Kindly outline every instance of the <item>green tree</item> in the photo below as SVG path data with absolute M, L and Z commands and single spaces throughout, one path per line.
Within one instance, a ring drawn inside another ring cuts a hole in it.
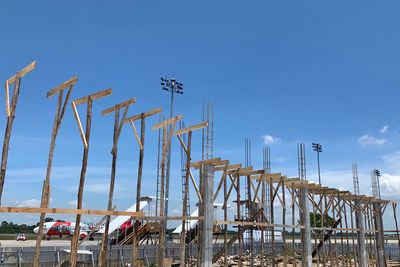
M 310 212 L 309 217 L 310 215 L 310 223 L 311 227 L 323 227 L 330 228 L 334 226 L 335 222 L 335 220 L 331 217 L 327 215 L 326 214 L 323 218 L 322 215 L 320 213 L 316 213 Z M 319 230 L 315 230 L 314 232 L 318 234 L 319 234 L 323 231 Z

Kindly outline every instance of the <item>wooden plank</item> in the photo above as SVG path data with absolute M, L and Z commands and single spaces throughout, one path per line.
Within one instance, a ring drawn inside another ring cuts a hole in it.
M 37 62 L 38 61 L 34 61 L 21 70 L 7 80 L 9 85 L 10 85 L 14 83 L 17 77 L 20 78 L 21 78 L 27 74 L 35 69 Z
M 229 160 L 219 160 L 221 161 L 210 162 L 206 162 L 202 164 L 206 165 L 213 164 L 216 168 L 220 169 L 221 168 L 225 168 L 226 165 L 229 165 Z M 199 169 L 200 168 L 202 163 L 197 163 L 193 166 L 195 169 Z
M 247 167 L 236 169 L 229 170 L 225 173 L 228 174 L 235 174 L 241 170 L 243 171 L 252 170 L 253 168 L 254 167 L 251 166 Z
M 231 164 L 233 165 L 223 166 L 218 166 L 214 168 L 214 170 L 215 172 L 220 171 L 224 171 L 226 169 L 228 171 L 232 170 L 236 170 L 240 168 L 241 168 L 241 164 Z
M 157 124 L 153 126 L 152 125 L 152 129 L 153 131 L 161 128 L 178 121 L 183 119 L 183 115 L 179 115 L 175 117 L 164 121 Z
M 207 165 L 209 164 L 213 164 L 221 161 L 221 158 L 210 158 L 212 159 L 202 160 L 204 161 L 199 161 L 191 163 L 191 167 L 201 166 L 201 164 Z
M 93 100 L 101 98 L 112 94 L 112 90 L 111 88 L 107 88 L 109 89 L 102 90 L 87 96 L 81 97 L 83 98 L 79 98 L 75 100 L 74 101 L 77 106 L 78 105 L 86 103 L 88 101 L 89 97 Z
M 229 165 L 229 160 L 221 160 L 221 161 L 214 163 L 214 167 L 224 167 L 228 165 Z
M 73 76 L 73 77 L 59 85 L 48 91 L 46 95 L 47 97 L 48 98 L 65 89 L 73 85 L 78 81 L 78 77 L 77 76 Z
M 84 131 L 82 125 L 78 112 L 76 106 L 75 101 L 72 101 L 71 103 L 75 119 L 78 125 L 79 130 L 82 141 L 85 148 L 88 146 Z
M 204 122 L 197 124 L 189 127 L 178 130 L 175 133 L 175 135 L 180 135 L 186 133 L 190 131 L 199 130 L 197 129 L 202 129 L 208 126 L 208 122 Z
M 269 173 L 264 173 L 264 174 L 260 176 L 261 175 L 251 175 L 251 179 L 254 180 L 258 180 L 263 179 L 268 182 L 270 182 L 272 181 L 273 183 L 280 182 L 283 177 L 281 174 L 282 173 L 273 173 L 267 174 Z
M 304 187 L 309 183 L 305 180 L 290 180 L 294 178 L 290 178 L 285 181 L 287 187 L 292 188 L 297 188 Z
M 127 118 L 122 122 L 127 123 L 129 123 L 131 121 L 135 121 L 141 119 L 142 114 L 144 118 L 154 115 L 155 115 L 162 112 L 162 107 L 159 107 L 144 113 L 137 114 Z
M 186 154 L 186 156 L 190 158 L 191 160 L 191 155 L 189 155 L 188 150 L 188 148 L 187 148 L 185 143 L 182 139 L 180 135 L 177 135 L 177 137 L 180 143 Z
M 70 214 L 93 215 L 100 215 L 123 216 L 131 216 L 140 219 L 144 217 L 144 213 L 142 212 L 119 211 L 107 210 L 98 210 L 78 209 L 74 209 L 52 208 L 43 208 L 23 207 L 0 207 L 0 213 L 35 213 L 58 214 Z
M 238 175 L 243 176 L 249 176 L 259 174 L 264 174 L 265 171 L 263 170 L 247 170 L 249 171 L 243 170 L 239 170 Z
M 135 138 L 140 148 L 140 150 L 144 150 L 142 149 L 144 148 L 139 138 L 139 136 L 137 130 L 133 121 L 129 122 L 131 123 L 131 126 L 133 130 Z
M 201 195 L 198 187 L 194 177 L 190 169 L 189 170 L 188 169 L 191 180 L 192 184 L 199 199 L 199 202 L 202 203 L 202 197 Z
M 124 107 L 129 106 L 135 103 L 136 103 L 136 98 L 133 98 L 129 99 L 113 106 L 107 109 L 103 110 L 101 114 L 104 116 Z

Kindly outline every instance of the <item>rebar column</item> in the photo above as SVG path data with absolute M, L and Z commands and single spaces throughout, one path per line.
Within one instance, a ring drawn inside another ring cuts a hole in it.
M 359 266 L 362 267 L 367 267 L 367 258 L 368 260 L 365 243 L 364 218 L 361 204 L 359 199 L 355 200 L 355 211 L 356 217 L 355 215 L 356 224 L 356 228 L 360 230 L 358 232 L 357 230 L 357 234 L 358 254 L 358 258 Z
M 214 165 L 208 165 L 204 166 L 203 179 L 203 201 L 204 219 L 200 222 L 203 226 L 199 237 L 200 245 L 200 267 L 212 267 L 213 249 L 213 230 L 214 214 L 213 209 L 214 205 L 213 200 L 214 176 Z

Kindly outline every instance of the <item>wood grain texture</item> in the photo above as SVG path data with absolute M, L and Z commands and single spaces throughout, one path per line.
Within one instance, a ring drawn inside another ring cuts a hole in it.
M 69 87 L 76 84 L 78 80 L 78 78 L 77 76 L 73 76 L 73 77 L 59 85 L 53 88 L 47 92 L 46 97 L 48 98 Z

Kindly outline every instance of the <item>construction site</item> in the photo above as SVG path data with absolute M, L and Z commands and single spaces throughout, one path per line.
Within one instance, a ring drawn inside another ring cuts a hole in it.
M 372 196 L 360 195 L 357 166 L 353 165 L 353 190 L 344 191 L 308 181 L 306 177 L 305 144 L 300 142 L 297 147 L 298 177 L 289 177 L 282 173 L 271 173 L 270 147 L 264 147 L 262 156 L 263 166 L 259 170 L 251 165 L 251 142 L 246 140 L 244 165 L 213 154 L 213 111 L 210 104 L 203 111 L 203 121 L 184 127 L 183 114 L 164 117 L 162 107 L 130 115 L 127 109 L 137 101 L 134 97 L 102 110 L 101 115 L 114 116 L 114 134 L 111 146 L 112 162 L 107 210 L 82 209 L 82 199 L 85 192 L 85 177 L 88 164 L 91 131 L 92 107 L 101 98 L 110 97 L 112 89 L 103 90 L 71 100 L 72 91 L 79 80 L 76 76 L 47 91 L 47 98 L 57 98 L 54 121 L 40 207 L 16 207 L 0 205 L 0 213 L 25 213 L 37 215 L 40 220 L 35 247 L 31 249 L 11 248 L 0 248 L 1 266 L 211 266 L 400 266 L 400 241 L 395 201 L 381 199 L 378 180 L 379 172 L 371 172 Z M 82 162 L 76 209 L 50 207 L 52 164 L 57 137 L 65 112 L 68 108 L 72 109 L 82 143 Z M 131 177 L 136 184 L 132 198 L 133 207 L 125 211 L 115 209 L 113 202 L 120 132 L 131 128 L 139 156 L 137 177 Z M 23 94 L 25 89 L 21 81 L 35 74 L 35 61 L 5 80 L 7 121 L 3 143 L 0 179 L 0 201 L 7 176 L 7 162 L 16 110 L 19 94 Z M 45 247 L 41 245 L 44 221 L 47 214 L 72 214 L 77 219 L 69 247 Z M 157 182 L 154 186 L 156 198 L 142 195 L 142 186 L 146 182 L 142 180 L 146 146 L 146 126 L 153 131 L 158 131 L 158 144 Z M 179 216 L 168 216 L 170 158 L 181 160 L 182 208 Z M 93 233 L 83 236 L 80 228 L 82 215 L 104 216 L 100 230 L 92 230 L 100 237 L 96 245 L 89 246 L 84 243 Z M 183 85 L 174 79 L 161 79 L 161 85 L 173 95 L 183 90 Z M 170 150 L 171 142 L 179 142 L 182 155 L 173 155 Z M 166 233 L 167 225 L 172 222 L 179 225 L 172 233 Z M 394 229 L 385 229 L 384 221 L 393 220 Z M 193 158 L 192 151 L 202 149 L 201 158 Z M 86 107 L 85 115 L 80 118 L 77 106 Z M 194 143 L 202 143 L 201 147 L 192 147 Z M 394 216 L 386 216 L 389 209 Z M 121 232 L 121 226 L 125 223 L 126 227 Z

